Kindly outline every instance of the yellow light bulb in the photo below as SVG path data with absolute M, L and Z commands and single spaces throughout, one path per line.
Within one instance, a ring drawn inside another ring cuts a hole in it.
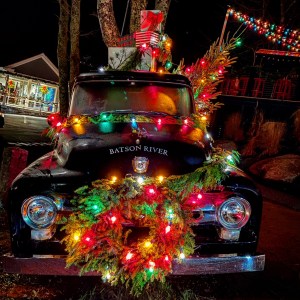
M 111 182 L 114 183 L 117 181 L 117 177 L 116 176 L 112 176 L 111 178 Z
M 73 235 L 73 239 L 75 242 L 79 241 L 80 237 L 80 232 L 76 231 Z
M 73 127 L 74 132 L 78 135 L 82 135 L 86 133 L 85 127 L 83 125 L 79 124 L 74 124 Z
M 152 245 L 153 244 L 149 241 L 146 241 L 144 244 L 145 249 L 146 248 L 150 248 Z
M 164 179 L 164 176 L 158 176 L 158 178 L 157 178 L 160 183 L 162 183 Z

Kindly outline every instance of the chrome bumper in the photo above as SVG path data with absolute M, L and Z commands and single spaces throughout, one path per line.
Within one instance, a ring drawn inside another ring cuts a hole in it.
M 217 256 L 185 258 L 182 262 L 176 261 L 178 260 L 173 261 L 173 268 L 172 275 L 203 275 L 214 274 L 235 273 L 244 272 L 263 271 L 265 263 L 265 255 L 261 254 L 257 254 L 252 256 L 242 256 L 234 254 L 226 254 Z M 44 255 L 35 256 L 31 258 L 16 258 L 9 254 L 1 256 L 1 260 L 3 265 L 3 272 L 8 273 L 43 275 L 60 275 L 79 276 L 79 269 L 75 267 L 65 268 L 65 258 L 60 256 Z M 87 273 L 84 273 L 83 276 L 99 276 L 100 274 L 96 272 L 91 272 Z

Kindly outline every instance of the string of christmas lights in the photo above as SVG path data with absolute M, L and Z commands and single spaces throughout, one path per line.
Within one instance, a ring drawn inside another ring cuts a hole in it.
M 198 132 L 200 130 L 202 136 L 207 133 L 207 117 L 194 114 L 188 117 L 166 116 L 153 117 L 136 114 L 129 114 L 105 113 L 105 112 L 95 116 L 79 115 L 74 115 L 64 118 L 58 113 L 51 114 L 47 117 L 47 121 L 50 126 L 49 127 L 44 134 L 53 139 L 57 136 L 58 133 L 62 132 L 68 128 L 72 127 L 78 132 L 78 128 L 75 126 L 80 126 L 86 124 L 93 124 L 97 125 L 113 123 L 131 123 L 132 133 L 138 133 L 142 131 L 139 127 L 137 123 L 151 123 L 156 125 L 157 130 L 160 130 L 165 125 L 175 124 L 184 126 L 188 126 L 192 128 Z M 182 130 L 183 133 L 188 131 Z M 195 135 L 199 137 L 199 134 Z
M 231 7 L 229 10 L 229 15 L 233 17 L 236 20 L 242 23 L 255 32 L 266 37 L 270 41 L 288 49 L 288 50 L 297 52 L 300 51 L 300 31 L 293 29 L 283 25 L 279 25 L 273 24 L 267 21 L 255 18 L 243 13 L 236 11 Z

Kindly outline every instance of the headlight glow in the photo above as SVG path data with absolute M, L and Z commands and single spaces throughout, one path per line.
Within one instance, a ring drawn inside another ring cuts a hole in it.
M 42 229 L 50 227 L 54 222 L 56 218 L 57 214 L 57 207 L 51 198 L 41 195 L 37 195 L 39 196 L 34 196 L 29 198 L 24 201 L 21 209 L 22 217 L 26 224 L 35 229 Z
M 248 221 L 250 217 L 251 211 L 251 207 L 248 201 L 243 198 L 239 197 L 231 197 L 222 203 L 219 208 L 217 212 L 217 214 L 218 220 L 222 226 L 228 229 L 238 229 L 244 226 Z

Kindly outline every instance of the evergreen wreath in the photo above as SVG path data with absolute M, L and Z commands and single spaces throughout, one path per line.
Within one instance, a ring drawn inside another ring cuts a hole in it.
M 103 280 L 115 285 L 121 282 L 131 287 L 131 293 L 138 296 L 146 286 L 156 280 L 164 282 L 166 276 L 172 272 L 172 262 L 176 259 L 179 263 L 194 252 L 194 236 L 192 227 L 195 222 L 193 211 L 201 202 L 201 193 L 213 189 L 220 189 L 222 181 L 227 176 L 224 168 L 230 166 L 235 167 L 239 157 L 238 153 L 234 151 L 231 156 L 226 150 L 216 148 L 210 161 L 191 173 L 179 176 L 171 176 L 164 179 L 148 177 L 141 181 L 136 177 L 127 177 L 118 181 L 103 179 L 92 182 L 90 186 L 84 186 L 76 190 L 72 202 L 74 209 L 71 215 L 61 221 L 66 234 L 64 240 L 67 252 L 67 267 L 74 265 L 80 269 L 80 273 L 91 272 L 99 272 L 102 276 Z M 135 239 L 134 227 L 145 234 Z

